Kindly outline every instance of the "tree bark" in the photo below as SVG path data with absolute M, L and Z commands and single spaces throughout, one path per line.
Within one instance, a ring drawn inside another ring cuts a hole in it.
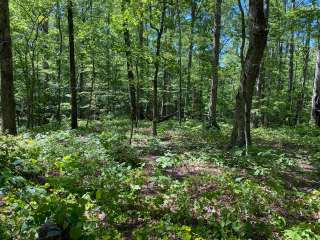
M 168 106 L 167 108 L 168 99 L 169 87 L 170 75 L 167 64 L 165 62 L 164 64 L 163 79 L 162 94 L 161 111 L 161 119 L 164 116 L 166 116 L 168 112 Z
M 123 24 L 124 30 L 124 38 L 126 50 L 125 51 L 126 56 L 127 60 L 127 70 L 129 86 L 129 95 L 131 114 L 131 120 L 135 122 L 135 126 L 137 127 L 137 120 L 136 118 L 137 114 L 136 95 L 134 71 L 131 48 L 131 39 L 128 27 L 128 20 L 126 17 Z M 126 6 L 126 5 L 130 3 L 130 0 L 123 0 L 122 3 L 122 11 L 124 16 L 125 16 Z
M 161 41 L 164 30 L 165 19 L 166 13 L 166 9 L 167 5 L 166 0 L 164 0 L 162 4 L 161 20 L 159 29 L 158 29 L 154 27 L 151 27 L 157 31 L 156 55 L 154 62 L 155 70 L 153 82 L 153 136 L 157 136 L 157 124 L 159 116 L 158 109 L 158 78 L 160 63 L 161 45 Z
M 139 43 L 140 53 L 137 64 L 137 73 L 136 92 L 136 109 L 137 107 L 136 114 L 136 121 L 138 124 L 139 119 L 142 119 L 144 114 L 143 111 L 143 107 L 141 103 L 140 102 L 141 95 L 143 95 L 143 92 L 140 85 L 144 84 L 144 76 L 145 60 L 143 54 L 144 56 L 144 17 L 143 12 L 141 12 L 139 25 L 138 30 Z
M 295 119 L 294 124 L 295 122 L 295 125 L 299 124 L 301 116 L 301 115 L 305 101 L 305 96 L 306 86 L 308 78 L 308 72 L 310 56 L 310 51 L 311 31 L 311 23 L 308 23 L 307 30 L 306 28 L 307 33 L 304 49 L 304 57 L 303 61 L 304 61 L 302 77 L 302 84 L 297 103 Z
M 77 129 L 78 127 L 78 118 L 77 97 L 77 85 L 76 74 L 75 53 L 74 33 L 73 12 L 73 0 L 68 0 L 68 21 L 69 43 L 69 50 L 70 72 L 70 79 L 71 101 L 71 128 L 73 129 Z
M 317 126 L 320 127 L 320 22 L 318 19 L 318 48 L 316 66 L 315 71 L 315 75 L 313 91 L 312 104 L 312 116 Z
M 178 114 L 179 124 L 181 127 L 183 114 L 182 109 L 182 35 L 181 16 L 181 12 L 179 4 L 179 0 L 177 0 L 178 16 L 179 37 L 179 61 L 178 59 L 179 65 L 179 91 L 178 110 Z
M 57 94 L 58 96 L 56 118 L 59 124 L 61 123 L 61 104 L 62 98 L 61 94 L 62 84 L 61 78 L 62 66 L 61 66 L 62 61 L 63 45 L 63 38 L 61 22 L 61 8 L 59 0 L 57 2 L 57 7 L 56 24 L 58 29 L 58 33 L 57 40 L 59 45 L 58 50 L 58 57 L 56 62 L 57 68 L 57 79 L 58 89 Z
M 187 76 L 186 88 L 185 99 L 185 106 L 186 114 L 190 115 L 190 105 L 190 92 L 192 88 L 191 79 L 192 68 L 193 58 L 194 39 L 194 35 L 196 18 L 196 11 L 197 5 L 195 1 L 196 0 L 190 0 L 191 10 L 191 21 L 190 36 L 190 40 L 188 57 Z
M 283 42 L 282 44 L 281 39 L 280 37 L 278 45 L 279 53 L 279 60 L 278 73 L 277 90 L 279 94 L 283 87 L 282 72 L 283 74 Z
M 294 43 L 295 38 L 295 34 L 294 30 L 292 30 L 290 39 L 289 48 L 289 73 L 288 92 L 288 101 L 290 108 L 289 124 L 292 124 L 292 114 L 293 99 L 294 81 L 294 61 L 295 45 L 295 41 Z M 291 0 L 291 7 L 294 11 L 295 7 L 295 0 Z
M 217 114 L 217 97 L 218 93 L 219 75 L 219 69 L 220 47 L 221 25 L 221 10 L 222 0 L 217 0 L 215 6 L 214 20 L 214 24 L 213 45 L 214 43 L 213 50 L 212 71 L 211 93 L 210 98 L 209 122 L 209 125 L 212 126 L 218 127 L 216 116 Z
M 44 112 L 46 112 L 48 108 L 49 104 L 49 87 L 50 75 L 46 71 L 44 75 L 43 92 L 43 98 Z M 46 43 L 45 46 L 44 44 L 45 52 L 43 64 L 43 69 L 48 71 L 50 69 L 49 60 L 48 50 L 48 46 Z M 42 26 L 42 30 L 44 34 L 48 36 L 49 34 L 49 18 L 48 18 L 43 22 Z M 45 116 L 42 117 L 45 118 Z
M 244 146 L 247 144 L 251 144 L 250 125 L 250 116 L 253 92 L 256 81 L 259 74 L 260 66 L 263 57 L 264 51 L 267 41 L 268 32 L 267 25 L 267 17 L 264 8 L 264 0 L 249 0 L 250 26 L 250 33 L 248 50 L 244 61 L 243 70 L 241 77 L 240 85 L 236 99 L 234 124 L 230 144 L 232 146 Z
M 9 4 L 9 0 L 1 0 L 0 3 L 0 57 L 1 80 L 1 94 L 2 116 L 2 129 L 3 133 L 7 133 L 13 135 L 17 135 L 16 120 L 16 110 L 14 92 L 13 62 L 12 55 L 12 48 L 10 28 Z

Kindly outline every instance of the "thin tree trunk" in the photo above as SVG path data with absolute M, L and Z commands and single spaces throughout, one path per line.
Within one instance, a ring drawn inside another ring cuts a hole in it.
M 187 76 L 186 88 L 185 99 L 185 106 L 186 114 L 191 115 L 189 111 L 190 111 L 190 92 L 192 88 L 191 79 L 192 68 L 193 58 L 194 39 L 194 35 L 196 18 L 196 10 L 197 6 L 195 0 L 190 0 L 191 10 L 191 21 L 190 36 L 190 40 L 188 57 Z
M 35 67 L 36 55 L 36 45 L 39 35 L 39 29 L 41 25 L 43 20 L 45 20 L 45 18 L 41 21 L 34 24 L 36 24 L 35 31 L 35 36 L 31 43 L 28 39 L 26 43 L 28 51 L 31 44 L 31 51 L 30 57 L 31 67 L 31 74 L 29 91 L 28 104 L 28 122 L 27 126 L 31 128 L 35 127 L 34 126 L 34 122 L 35 102 L 35 94 L 37 78 L 36 65 Z
M 31 66 L 31 82 L 29 96 L 29 105 L 30 111 L 29 109 L 30 114 L 28 117 L 28 118 L 30 122 L 29 127 L 33 128 L 34 126 L 34 113 L 35 91 L 36 77 L 35 60 L 35 50 L 33 46 L 32 52 L 30 56 Z
M 283 81 L 282 77 L 284 64 L 285 63 L 283 58 L 284 54 L 284 47 L 285 45 L 281 36 L 282 35 L 279 35 L 278 44 L 278 48 L 279 52 L 278 57 L 279 55 L 278 75 L 277 90 L 279 94 L 283 88 Z M 283 4 L 284 11 L 286 14 L 287 8 L 287 0 L 282 0 Z
M 294 79 L 294 62 L 295 44 L 295 34 L 294 30 L 292 30 L 290 38 L 289 49 L 289 73 L 288 92 L 288 101 L 290 108 L 289 124 L 292 124 L 293 120 L 292 118 L 293 102 L 293 97 Z M 295 7 L 295 0 L 291 0 L 292 8 L 294 11 Z
M 221 10 L 222 0 L 217 0 L 215 4 L 214 25 L 213 43 L 214 45 L 213 50 L 212 71 L 211 93 L 210 98 L 209 124 L 210 126 L 214 126 L 218 128 L 217 117 L 217 97 L 218 93 L 219 75 L 219 69 L 220 47 L 221 25 Z
M 49 93 L 48 95 L 49 87 L 50 76 L 47 71 L 44 75 L 43 92 L 43 100 L 44 110 L 46 113 L 47 109 L 46 109 L 49 105 Z M 46 53 L 44 56 L 43 69 L 45 70 L 49 70 L 50 68 L 49 61 L 49 57 L 47 52 L 48 46 L 47 44 L 44 46 Z M 48 18 L 43 22 L 42 26 L 42 30 L 46 37 L 47 39 L 49 32 L 49 18 Z M 44 115 L 43 117 L 45 117 Z
M 168 110 L 167 108 L 167 104 L 168 98 L 167 100 L 168 90 L 170 89 L 168 89 L 170 74 L 167 68 L 166 63 L 164 63 L 163 81 L 162 91 L 162 95 L 161 112 L 161 118 L 167 115 Z
M 266 70 L 265 61 L 263 57 L 261 64 L 260 71 L 257 81 L 256 88 L 256 94 L 258 105 L 261 105 L 263 100 L 265 96 L 264 92 L 265 90 L 265 82 L 266 78 L 265 74 Z M 263 123 L 264 114 L 263 113 L 261 117 L 257 117 L 255 114 L 253 117 L 253 123 L 254 127 L 258 127 L 260 123 Z M 262 121 L 259 121 L 260 120 Z
M 180 3 L 179 0 L 177 0 L 178 14 L 179 35 L 179 95 L 178 112 L 179 124 L 181 127 L 183 114 L 182 111 L 182 35 L 181 16 L 181 12 L 179 4 Z
M 309 22 L 306 32 L 307 30 L 306 43 L 305 41 L 304 52 L 304 63 L 302 77 L 302 85 L 301 89 L 297 103 L 296 113 L 295 120 L 295 125 L 299 124 L 301 116 L 301 115 L 305 101 L 305 96 L 306 86 L 308 78 L 308 72 L 310 56 L 310 51 L 311 31 L 311 27 Z
M 241 18 L 241 43 L 240 52 L 241 70 L 241 74 L 243 73 L 244 69 L 244 65 L 245 61 L 244 56 L 244 52 L 246 41 L 246 31 L 245 20 L 245 16 L 243 8 L 241 2 L 241 0 L 238 0 L 238 4 L 240 12 Z
M 68 22 L 69 42 L 69 50 L 70 70 L 70 80 L 71 100 L 71 128 L 73 129 L 77 129 L 78 127 L 78 120 L 77 95 L 77 87 L 76 72 L 75 53 L 74 34 L 73 13 L 73 0 L 68 0 Z
M 231 137 L 231 146 L 244 146 L 251 143 L 250 126 L 250 116 L 253 92 L 256 81 L 259 74 L 260 66 L 263 57 L 264 51 L 267 41 L 268 32 L 267 27 L 267 17 L 264 8 L 264 0 L 249 0 L 250 26 L 250 36 L 248 49 L 243 67 L 243 72 L 241 76 L 241 82 L 236 99 L 235 116 L 235 120 Z M 268 0 L 266 4 L 269 4 Z
M 129 96 L 130 102 L 131 116 L 131 120 L 135 122 L 135 126 L 137 127 L 137 123 L 136 118 L 137 114 L 136 97 L 136 92 L 134 80 L 134 69 L 132 57 L 131 46 L 131 40 L 129 31 L 128 26 L 128 19 L 126 18 L 123 25 L 124 29 L 124 39 L 126 47 L 125 54 L 126 52 L 127 64 L 127 69 L 129 85 Z M 122 3 L 122 11 L 125 17 L 126 5 L 126 4 L 130 4 L 130 0 L 123 0 Z
M 278 47 L 279 49 L 279 60 L 278 73 L 278 77 L 277 90 L 279 94 L 283 87 L 283 85 L 282 75 L 283 71 L 283 42 L 282 44 L 281 39 L 279 39 Z
M 320 127 L 320 20 L 318 20 L 318 48 L 316 65 L 315 72 L 315 76 L 313 89 L 312 106 L 312 114 L 311 114 L 317 126 Z
M 92 69 L 91 84 L 90 93 L 89 104 L 88 115 L 86 124 L 86 128 L 88 127 L 90 119 L 91 116 L 95 114 L 92 105 L 94 92 L 95 88 L 96 76 L 96 72 L 95 55 L 95 51 L 92 47 L 91 52 L 91 57 Z M 93 19 L 93 0 L 91 0 L 89 1 L 90 9 L 90 18 L 91 24 L 94 24 Z M 93 46 L 95 42 L 95 38 L 92 30 L 91 39 Z
M 269 88 L 267 86 L 268 84 L 270 87 L 271 83 L 270 83 L 272 80 L 272 76 L 270 76 L 270 72 L 266 70 L 266 58 L 267 60 L 270 53 L 270 58 L 273 59 L 272 52 L 272 47 L 270 51 L 265 51 L 265 53 L 261 61 L 259 74 L 258 77 L 256 86 L 257 86 L 256 92 L 257 96 L 258 104 L 261 105 L 262 103 L 262 98 L 263 100 L 267 94 L 267 102 L 269 102 L 269 96 L 267 92 Z M 266 126 L 267 122 L 267 115 L 263 112 L 261 115 L 261 124 L 265 126 Z M 265 10 L 265 14 L 268 19 L 269 15 L 269 1 L 267 0 L 267 6 Z M 248 148 L 249 139 L 251 142 L 251 137 L 249 132 L 249 136 L 247 136 L 246 143 Z M 250 121 L 248 122 L 247 120 L 246 128 L 250 127 Z M 250 113 L 247 113 L 246 119 L 250 118 Z M 266 84 L 266 79 L 269 79 L 269 84 L 267 82 Z M 258 122 L 259 121 L 255 121 L 256 124 L 257 126 Z M 267 42 L 265 47 L 266 49 L 267 47 Z
M 164 30 L 165 19 L 166 13 L 166 9 L 167 5 L 166 0 L 164 0 L 162 4 L 162 9 L 160 27 L 159 29 L 153 27 L 157 32 L 157 33 L 156 54 L 154 62 L 155 70 L 153 84 L 153 136 L 157 136 L 157 124 L 159 116 L 158 111 L 158 76 L 160 64 L 161 46 L 161 41 Z
M 139 25 L 139 41 L 140 55 L 138 59 L 137 68 L 137 72 L 139 75 L 138 77 L 137 75 L 136 92 L 137 90 L 136 99 L 136 109 L 137 107 L 136 114 L 136 123 L 138 124 L 140 118 L 142 117 L 143 113 L 143 109 L 141 106 L 140 100 L 142 92 L 140 85 L 143 84 L 144 74 L 145 61 L 143 56 L 144 52 L 144 27 L 143 14 L 142 12 L 140 17 L 141 19 Z
M 13 135 L 17 135 L 16 120 L 16 111 L 14 92 L 13 62 L 12 55 L 12 48 L 10 28 L 9 4 L 8 0 L 1 0 L 0 3 L 0 57 L 1 80 L 1 95 L 2 117 L 2 129 L 3 133 L 7 133 Z
M 90 118 L 93 113 L 92 106 L 94 90 L 95 86 L 96 76 L 95 59 L 95 55 L 93 53 L 92 57 L 91 62 L 92 60 L 92 73 L 91 86 L 90 90 L 89 107 L 88 116 L 86 124 L 86 127 L 88 127 Z
M 61 92 L 62 87 L 61 74 L 61 68 L 62 68 L 61 64 L 62 60 L 61 62 L 63 47 L 63 39 L 61 21 L 61 8 L 59 0 L 57 2 L 57 14 L 56 18 L 58 31 L 59 32 L 58 37 L 59 47 L 58 52 L 58 56 L 56 64 L 57 64 L 57 76 L 58 90 L 57 95 L 58 93 L 58 98 L 57 107 L 56 118 L 59 124 L 61 123 L 61 103 L 62 99 Z

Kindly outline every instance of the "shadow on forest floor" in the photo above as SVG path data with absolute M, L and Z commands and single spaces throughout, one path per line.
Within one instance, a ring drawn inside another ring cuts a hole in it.
M 320 188 L 319 168 L 315 157 L 319 144 L 308 141 L 303 142 L 296 140 L 279 137 L 276 132 L 269 133 L 267 128 L 262 130 L 267 137 L 262 136 L 258 133 L 254 133 L 254 140 L 256 145 L 253 149 L 253 153 L 245 157 L 239 148 L 226 153 L 224 149 L 228 137 L 220 133 L 206 133 L 199 129 L 196 135 L 179 131 L 168 131 L 159 137 L 158 148 L 164 148 L 157 152 L 152 149 L 148 152 L 148 147 L 142 146 L 146 154 L 143 158 L 146 181 L 140 191 L 142 199 L 156 198 L 168 194 L 168 189 L 160 188 L 155 176 L 168 178 L 171 184 L 177 181 L 181 184 L 192 181 L 191 187 L 186 190 L 189 200 L 196 202 L 205 196 L 220 195 L 216 200 L 216 204 L 222 209 L 231 208 L 233 204 L 237 205 L 239 201 L 245 201 L 241 199 L 237 199 L 237 195 L 224 187 L 218 182 L 226 176 L 232 177 L 226 181 L 233 181 L 238 178 L 245 179 L 255 182 L 266 191 L 279 191 L 277 202 L 270 203 L 269 207 L 286 221 L 292 225 L 305 221 L 316 221 L 320 219 L 319 213 L 315 213 L 311 216 L 306 216 L 300 212 L 299 207 L 306 207 L 295 204 L 302 199 L 301 194 L 308 194 Z M 157 218 L 148 222 L 132 224 L 138 227 L 153 225 L 167 213 L 166 209 L 158 210 L 154 213 Z M 195 223 L 204 218 L 205 214 L 197 217 L 193 215 L 191 222 Z M 170 162 L 174 158 L 173 163 L 166 167 L 159 166 L 159 162 L 164 161 Z M 201 179 L 207 175 L 214 178 L 204 184 Z M 273 182 L 279 183 L 283 190 L 273 189 Z M 261 221 L 268 225 L 267 220 L 256 216 L 256 221 Z M 134 231 L 135 227 L 126 233 L 127 239 L 131 239 L 129 232 Z M 172 152 L 173 154 L 166 157 L 167 152 Z M 178 210 L 171 206 L 173 212 Z M 141 130 L 144 134 L 149 131 Z M 208 224 L 205 220 L 202 224 Z M 190 223 L 186 220 L 185 224 Z

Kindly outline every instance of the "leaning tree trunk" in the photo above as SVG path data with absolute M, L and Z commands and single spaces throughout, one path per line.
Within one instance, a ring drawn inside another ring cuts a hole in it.
M 235 114 L 235 119 L 231 139 L 231 146 L 244 146 L 251 143 L 250 126 L 250 116 L 253 92 L 256 81 L 259 74 L 260 66 L 263 57 L 264 51 L 267 41 L 268 32 L 267 25 L 267 15 L 264 10 L 264 0 L 249 0 L 250 24 L 250 33 L 249 44 L 245 60 L 243 66 L 240 85 L 236 99 Z M 266 1 L 267 5 L 270 2 Z
M 75 53 L 74 34 L 73 13 L 73 0 L 68 0 L 68 22 L 69 42 L 69 48 L 70 68 L 70 79 L 71 99 L 71 128 L 74 129 L 78 128 L 78 122 L 77 117 L 78 119 L 77 98 L 77 89 L 76 72 L 75 67 L 76 69 L 75 62 Z
M 216 3 L 215 9 L 214 26 L 213 45 L 214 44 L 213 52 L 212 69 L 212 73 L 211 92 L 210 99 L 209 120 L 209 125 L 212 126 L 218 127 L 217 120 L 216 121 L 217 107 L 217 99 L 218 89 L 219 65 L 220 47 L 221 25 L 221 8 L 222 0 L 217 0 Z
M 1 0 L 0 3 L 0 58 L 1 80 L 1 94 L 2 116 L 2 128 L 3 132 L 9 134 L 16 135 L 17 131 L 16 126 L 16 117 L 15 106 L 14 89 L 13 66 L 12 54 L 11 41 L 10 27 L 9 12 L 9 6 L 8 0 Z

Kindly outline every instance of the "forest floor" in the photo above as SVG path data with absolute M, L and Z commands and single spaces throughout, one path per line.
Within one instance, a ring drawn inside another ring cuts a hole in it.
M 0 229 L 4 232 L 1 239 L 34 239 L 42 224 L 50 219 L 51 229 L 46 234 L 59 234 L 68 239 L 215 239 L 320 239 L 320 130 L 305 126 L 295 128 L 253 129 L 254 144 L 247 153 L 242 149 L 226 150 L 230 128 L 229 124 L 221 124 L 221 131 L 204 128 L 200 122 L 189 121 L 180 126 L 173 120 L 160 125 L 158 138 L 152 138 L 150 122 L 142 122 L 134 132 L 132 146 L 128 144 L 130 123 L 121 119 L 113 120 L 109 119 L 75 131 L 60 129 L 38 129 L 37 133 L 24 133 L 18 137 L 0 138 L 1 167 L 5 170 L 0 174 Z

